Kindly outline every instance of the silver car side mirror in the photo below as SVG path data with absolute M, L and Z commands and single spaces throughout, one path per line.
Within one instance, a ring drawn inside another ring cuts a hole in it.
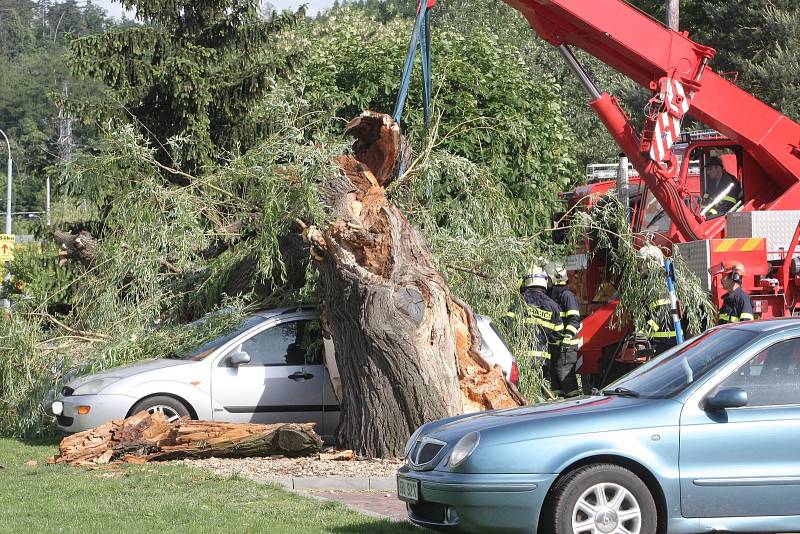
M 241 345 L 232 352 L 229 358 L 229 361 L 232 366 L 237 366 L 249 363 L 251 362 L 251 358 L 249 354 L 241 349 Z
M 705 409 L 711 411 L 723 410 L 729 408 L 735 408 L 747 406 L 748 402 L 748 396 L 746 391 L 737 387 L 728 387 L 722 389 L 712 396 L 706 399 L 705 404 Z

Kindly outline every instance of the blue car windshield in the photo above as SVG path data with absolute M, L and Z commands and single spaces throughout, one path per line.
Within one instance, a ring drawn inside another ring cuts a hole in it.
M 604 389 L 613 393 L 616 388 L 620 392 L 627 392 L 640 398 L 670 398 L 678 394 L 690 385 L 700 379 L 758 335 L 753 332 L 725 328 L 711 330 L 653 359 Z

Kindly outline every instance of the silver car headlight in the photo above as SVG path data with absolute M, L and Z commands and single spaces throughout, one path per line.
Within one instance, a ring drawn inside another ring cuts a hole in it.
M 455 445 L 450 454 L 450 466 L 454 468 L 460 465 L 472 454 L 479 444 L 480 438 L 479 432 L 473 431 L 463 436 Z
M 110 385 L 120 380 L 122 377 L 106 377 L 104 378 L 92 380 L 83 384 L 74 390 L 72 394 L 76 396 L 81 395 L 90 395 L 95 394 Z
M 407 442 L 404 449 L 404 458 L 408 458 L 413 449 L 414 445 L 419 437 L 422 430 L 422 426 L 420 426 L 411 436 Z

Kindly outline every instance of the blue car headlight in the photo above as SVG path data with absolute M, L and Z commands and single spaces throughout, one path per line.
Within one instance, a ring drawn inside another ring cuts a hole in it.
M 480 440 L 480 434 L 476 430 L 463 436 L 455 445 L 450 454 L 450 466 L 454 468 L 460 465 L 474 452 L 478 445 Z
M 81 385 L 73 391 L 73 395 L 92 395 L 97 393 L 108 386 L 120 380 L 122 377 L 107 377 L 103 378 L 92 380 Z

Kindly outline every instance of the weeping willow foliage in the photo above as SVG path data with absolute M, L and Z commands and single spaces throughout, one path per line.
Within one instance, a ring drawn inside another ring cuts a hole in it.
M 649 317 L 644 311 L 647 304 L 666 297 L 667 288 L 664 268 L 656 261 L 640 259 L 637 255 L 638 244 L 643 238 L 647 244 L 652 236 L 635 235 L 631 228 L 627 211 L 615 195 L 607 195 L 589 213 L 581 211 L 574 213 L 572 219 L 572 242 L 576 243 L 587 237 L 593 242 L 593 257 L 603 259 L 607 267 L 607 277 L 615 286 L 620 303 L 613 317 L 617 328 L 629 321 L 636 331 L 646 331 Z M 683 315 L 688 323 L 689 332 L 695 335 L 703 331 L 715 314 L 715 310 L 709 294 L 702 287 L 698 278 L 689 268 L 679 253 L 675 252 L 672 257 L 675 272 L 677 296 L 682 305 Z
M 326 218 L 317 187 L 334 168 L 334 155 L 346 150 L 347 140 L 340 139 L 328 144 L 306 142 L 301 130 L 289 124 L 252 150 L 191 180 L 189 185 L 177 186 L 162 175 L 179 170 L 167 169 L 155 159 L 153 150 L 132 126 L 109 127 L 104 143 L 92 152 L 79 155 L 65 170 L 71 195 L 85 200 L 87 213 L 104 213 L 92 264 L 72 267 L 76 272 L 63 283 L 50 286 L 31 284 L 38 292 L 30 295 L 23 289 L 15 295 L 16 311 L 11 321 L 0 322 L 3 398 L 0 405 L 0 432 L 15 435 L 47 428 L 39 404 L 48 392 L 75 375 L 149 357 L 160 357 L 217 334 L 229 323 L 187 329 L 180 324 L 215 309 L 235 307 L 237 316 L 248 308 L 298 304 L 313 300 L 316 274 L 308 262 L 291 263 L 282 245 L 286 237 L 298 235 L 295 219 L 323 226 Z M 497 320 L 518 303 L 518 278 L 530 267 L 531 257 L 542 253 L 544 234 L 520 237 L 520 216 L 502 182 L 484 167 L 444 151 L 424 151 L 412 171 L 391 188 L 390 196 L 427 237 L 435 262 L 455 294 L 473 306 L 476 312 L 491 316 L 506 335 L 513 352 L 520 353 L 530 347 L 532 333 L 519 324 L 502 324 Z M 522 390 L 530 398 L 537 399 L 542 385 L 541 373 L 530 362 L 521 361 Z M 72 312 L 56 317 L 49 313 L 48 304 L 69 294 Z M 239 276 L 243 290 L 235 294 L 226 293 Z M 53 263 L 53 250 L 46 250 L 42 260 Z
M 395 186 L 391 192 L 392 199 L 422 232 L 431 248 L 435 265 L 444 276 L 451 291 L 474 308 L 475 313 L 489 316 L 505 338 L 520 367 L 520 392 L 531 401 L 541 400 L 544 383 L 540 368 L 527 359 L 526 354 L 534 344 L 535 333 L 518 318 L 501 320 L 509 310 L 518 309 L 522 303 L 518 290 L 521 276 L 528 271 L 534 258 L 544 255 L 550 247 L 545 228 L 537 235 L 520 235 L 523 214 L 517 209 L 500 177 L 462 157 L 441 151 L 432 151 L 420 163 L 413 176 Z M 544 202 L 538 205 L 544 219 L 549 215 L 549 205 Z
M 343 151 L 343 139 L 328 145 L 306 143 L 300 130 L 291 126 L 290 115 L 284 115 L 284 127 L 265 137 L 257 147 L 196 177 L 185 175 L 190 185 L 177 186 L 163 175 L 182 172 L 164 167 L 155 157 L 155 151 L 131 125 L 109 126 L 102 144 L 78 156 L 64 169 L 65 189 L 74 198 L 81 198 L 86 216 L 102 215 L 91 227 L 98 241 L 92 262 L 85 266 L 72 261 L 66 271 L 56 266 L 56 249 L 49 247 L 24 256 L 15 277 L 5 289 L 15 301 L 11 319 L 0 323 L 0 434 L 13 435 L 45 431 L 48 421 L 39 405 L 47 394 L 74 376 L 145 358 L 162 357 L 219 335 L 249 308 L 300 304 L 314 298 L 314 273 L 309 271 L 307 256 L 297 232 L 296 219 L 324 223 L 324 212 L 317 196 L 317 184 L 334 169 L 333 156 Z M 221 319 L 188 328 L 180 324 L 218 309 L 226 310 Z M 55 311 L 52 306 L 57 301 L 69 311 Z
M 104 370 L 119 365 L 143 359 L 180 354 L 195 347 L 201 342 L 215 338 L 234 327 L 241 320 L 243 308 L 239 302 L 231 301 L 225 312 L 211 317 L 201 324 L 164 326 L 160 328 L 121 324 L 114 336 L 64 330 L 63 326 L 49 321 L 47 315 L 34 312 L 12 314 L 10 318 L 0 323 L 0 406 L 0 435 L 18 436 L 52 432 L 52 422 L 44 413 L 42 406 L 61 385 L 80 375 Z

